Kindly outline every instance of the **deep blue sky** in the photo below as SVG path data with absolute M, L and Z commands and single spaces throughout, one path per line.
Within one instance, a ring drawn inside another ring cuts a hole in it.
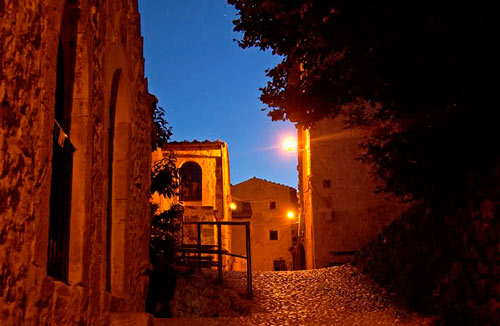
M 233 30 L 232 20 L 236 18 L 236 11 L 223 0 L 139 0 L 142 20 L 142 33 L 144 37 L 144 54 L 146 61 L 146 74 L 149 80 L 149 91 L 160 99 L 160 104 L 165 110 L 167 119 L 173 128 L 173 140 L 221 140 L 228 143 L 230 160 L 231 180 L 234 185 L 254 176 L 297 187 L 296 155 L 283 152 L 280 147 L 281 139 L 287 135 L 296 136 L 295 126 L 287 122 L 273 122 L 260 109 L 265 106 L 259 101 L 259 87 L 266 86 L 265 70 L 277 64 L 281 59 L 256 49 L 240 49 L 232 39 L 240 37 Z

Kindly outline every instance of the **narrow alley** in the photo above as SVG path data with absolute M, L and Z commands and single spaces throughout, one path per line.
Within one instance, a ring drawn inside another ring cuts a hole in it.
M 421 316 L 415 313 L 411 313 L 396 303 L 386 291 L 378 287 L 367 277 L 360 274 L 350 265 L 312 270 L 275 272 L 262 272 L 254 273 L 254 297 L 252 301 L 253 311 L 263 311 L 246 316 L 229 318 L 190 318 L 156 319 L 155 326 L 214 325 L 342 325 L 430 325 L 433 318 Z M 243 272 L 224 272 L 225 284 L 244 294 L 246 283 Z
M 0 0 L 0 326 L 209 326 L 213 325 L 500 326 L 500 107 L 497 94 L 500 83 L 500 22 L 495 5 L 438 6 L 415 0 L 398 7 L 383 1 L 360 2 L 333 0 Z

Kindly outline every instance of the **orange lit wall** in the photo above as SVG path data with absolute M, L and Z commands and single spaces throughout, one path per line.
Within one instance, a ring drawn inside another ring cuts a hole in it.
M 157 151 L 153 153 L 153 162 L 162 159 L 164 151 L 171 151 L 175 154 L 177 169 L 187 162 L 195 162 L 201 167 L 202 173 L 202 196 L 201 201 L 190 201 L 180 202 L 178 197 L 170 199 L 154 194 L 153 201 L 160 203 L 160 207 L 165 210 L 169 209 L 171 204 L 181 204 L 184 208 L 184 221 L 228 221 L 230 218 L 230 209 L 229 205 L 231 202 L 228 148 L 226 143 L 221 141 L 216 141 L 190 142 L 187 141 L 183 142 L 173 142 L 168 144 L 163 147 L 162 151 Z M 202 244 L 216 244 L 217 238 L 217 227 L 213 226 L 202 226 Z M 228 226 L 222 226 L 222 237 L 223 249 L 231 250 L 230 236 L 231 230 Z M 190 236 L 192 241 L 196 234 L 195 230 L 193 226 L 185 226 L 186 241 Z M 229 268 L 228 264 L 229 259 L 225 259 L 225 267 Z
M 233 200 L 237 203 L 245 201 L 251 204 L 252 216 L 248 219 L 238 219 L 233 216 L 233 221 L 250 221 L 252 267 L 252 271 L 269 271 L 274 269 L 274 260 L 285 260 L 287 270 L 293 269 L 292 254 L 292 234 L 297 232 L 296 226 L 297 218 L 291 219 L 287 217 L 288 211 L 297 212 L 297 198 L 296 189 L 255 177 L 232 186 L 232 192 Z M 233 229 L 232 239 L 234 252 L 246 256 L 246 248 L 244 227 Z M 246 261 L 238 258 L 234 264 L 234 270 L 246 270 Z M 277 240 L 270 240 L 270 231 L 277 231 Z M 273 201 L 276 206 L 270 206 Z
M 326 119 L 316 123 L 309 131 L 299 127 L 298 135 L 301 143 L 299 153 L 299 187 L 302 217 L 304 221 L 304 241 L 306 252 L 307 268 L 318 268 L 349 261 L 353 258 L 348 252 L 356 251 L 375 238 L 382 228 L 396 218 L 402 207 L 394 198 L 374 192 L 380 182 L 371 175 L 369 166 L 361 163 L 358 159 L 362 153 L 359 145 L 362 140 L 372 132 L 369 128 L 344 129 L 340 119 Z
M 309 130 L 299 125 L 298 126 L 298 170 L 299 210 L 300 229 L 302 244 L 304 247 L 306 264 L 305 268 L 310 269 L 315 268 L 315 256 L 314 233 L 314 225 L 312 199 L 311 176 L 311 153 L 310 134 Z
M 117 314 L 127 313 L 131 316 L 144 310 L 148 283 L 150 218 L 149 197 L 151 155 L 151 102 L 144 73 L 140 18 L 136 0 L 95 2 L 87 0 L 21 0 L 17 1 L 0 1 L 0 104 L 0 299 L 0 325 L 109 325 Z M 67 249 L 67 276 L 47 275 L 51 195 L 56 193 L 50 179 L 57 171 L 53 164 L 53 144 L 59 141 L 54 138 L 57 89 L 63 89 L 66 132 L 74 148 L 69 179 L 70 196 L 54 197 L 53 207 L 69 204 L 69 212 L 63 216 L 69 221 L 69 228 L 56 233 L 69 237 Z M 117 112 L 114 124 L 110 121 L 111 107 Z M 58 86 L 58 70 L 65 78 Z M 110 132 L 114 132 L 114 141 L 110 141 Z M 114 169 L 110 176 L 109 162 Z M 114 145 L 113 156 L 110 144 Z

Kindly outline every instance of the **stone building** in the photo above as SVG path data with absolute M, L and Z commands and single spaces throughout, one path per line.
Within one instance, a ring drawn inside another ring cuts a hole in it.
M 298 157 L 300 218 L 303 232 L 301 237 L 305 250 L 307 268 L 319 268 L 349 261 L 353 258 L 353 254 L 369 242 L 375 239 L 383 227 L 396 218 L 401 211 L 402 205 L 392 197 L 374 193 L 379 184 L 370 173 L 370 167 L 358 160 L 362 153 L 359 147 L 360 142 L 372 132 L 369 128 L 344 128 L 340 118 L 322 120 L 309 129 L 298 126 Z
M 230 220 L 230 205 L 231 201 L 229 161 L 227 143 L 220 141 L 185 141 L 181 142 L 172 142 L 165 145 L 161 151 L 153 152 L 153 161 L 159 161 L 172 151 L 176 158 L 176 166 L 179 171 L 180 183 L 179 196 L 172 199 L 164 198 L 155 194 L 154 200 L 160 203 L 160 207 L 165 210 L 169 209 L 172 204 L 181 204 L 184 209 L 184 222 L 191 222 L 202 221 L 209 222 Z M 202 244 L 216 244 L 217 238 L 217 227 L 204 225 L 201 229 L 201 238 Z M 196 227 L 192 225 L 184 225 L 184 242 L 195 243 L 197 239 Z M 222 244 L 225 249 L 230 250 L 230 229 L 226 226 L 222 226 Z M 225 259 L 225 265 L 228 269 L 229 260 Z
M 0 325 L 114 325 L 133 320 L 146 323 L 149 317 L 144 313 L 149 264 L 148 250 L 150 221 L 149 194 L 151 158 L 151 100 L 144 75 L 140 19 L 137 0 L 26 0 L 8 1 L 0 0 L 0 316 Z
M 294 266 L 292 256 L 292 248 L 297 239 L 297 193 L 294 188 L 254 177 L 231 187 L 233 200 L 236 205 L 232 215 L 232 221 L 250 221 L 252 267 L 252 271 L 287 270 L 292 270 Z M 237 254 L 246 255 L 245 232 L 243 228 L 234 228 L 232 235 L 232 241 L 233 251 Z M 234 270 L 246 270 L 246 261 L 238 259 L 234 264 Z

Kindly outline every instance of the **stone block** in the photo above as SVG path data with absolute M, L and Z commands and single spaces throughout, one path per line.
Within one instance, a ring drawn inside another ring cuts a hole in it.
M 110 313 L 110 326 L 154 326 L 154 320 L 151 314 L 145 313 Z

